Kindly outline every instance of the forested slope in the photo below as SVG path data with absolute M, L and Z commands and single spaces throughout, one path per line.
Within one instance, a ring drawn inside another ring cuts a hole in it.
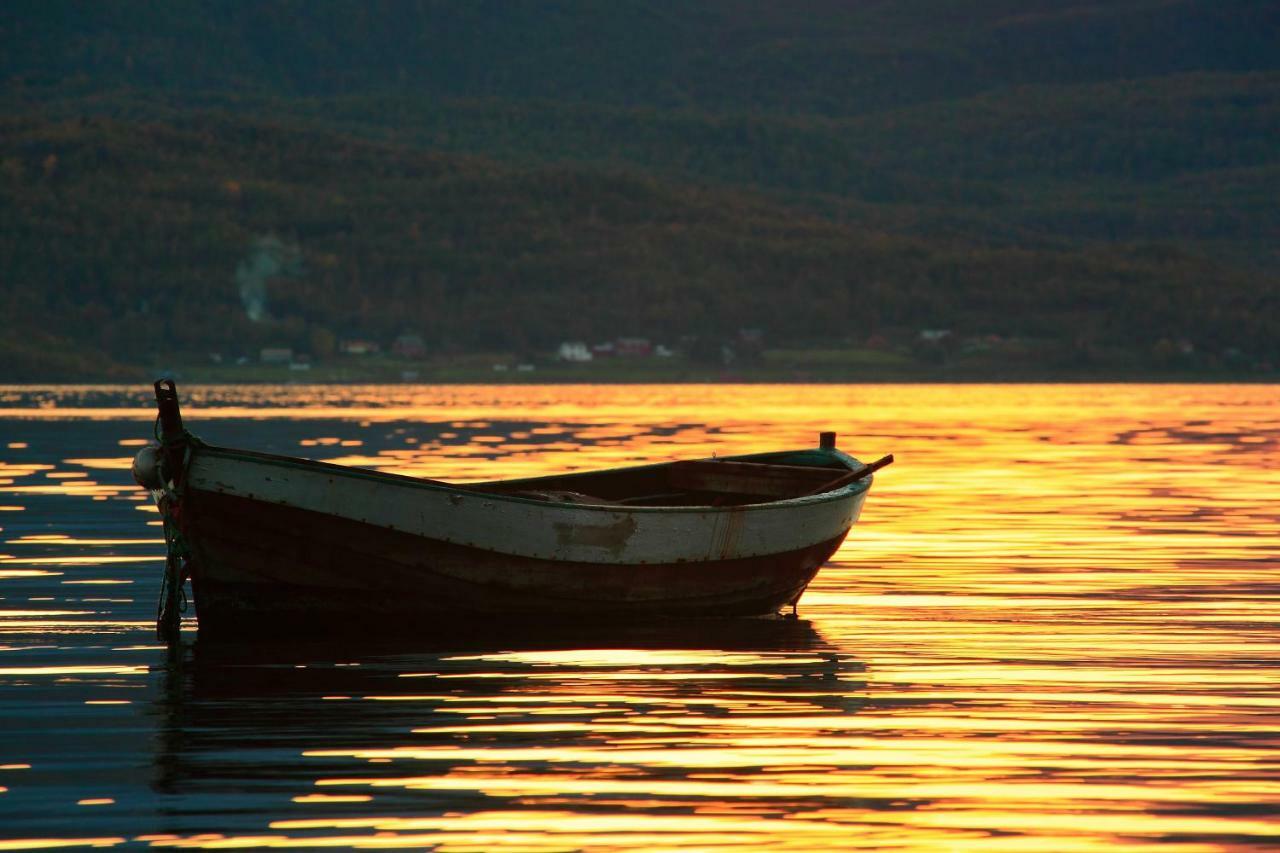
M 661 2 L 492 4 L 269 1 L 241 7 L 198 4 L 11 3 L 0 24 L 0 183 L 0 326 L 26 330 L 37 317 L 43 338 L 11 336 L 0 356 L 9 375 L 34 375 L 50 365 L 139 364 L 177 352 L 284 342 L 322 354 L 339 335 L 420 332 L 437 348 L 535 350 L 568 338 L 641 334 L 669 340 L 761 326 L 773 342 L 856 341 L 875 334 L 905 341 L 923 327 L 1051 339 L 1063 359 L 1141 358 L 1161 341 L 1187 341 L 1203 352 L 1245 351 L 1249 361 L 1277 361 L 1280 240 L 1280 16 L 1271 2 L 1037 0 L 963 4 L 940 0 L 847 3 Z M 265 247 L 280 256 L 267 266 L 267 322 L 248 320 L 238 276 Z
M 415 328 L 443 347 L 522 349 L 548 347 L 565 338 L 640 334 L 673 340 L 684 334 L 726 334 L 744 326 L 765 327 L 776 340 L 838 339 L 938 325 L 970 333 L 1062 337 L 1069 341 L 1113 345 L 1172 337 L 1193 337 L 1207 346 L 1269 351 L 1280 334 L 1273 296 L 1255 277 L 1198 260 L 1176 249 L 979 247 L 965 241 L 903 237 L 829 220 L 748 192 L 691 188 L 640 177 L 547 168 L 520 169 L 483 160 L 262 123 L 195 121 L 170 126 L 83 119 L 54 123 L 9 120 L 1 123 L 6 204 L 0 222 L 0 263 L 6 271 L 3 295 L 7 317 L 43 317 L 81 343 L 139 360 L 167 350 L 190 351 L 285 342 L 305 350 L 313 340 L 353 332 L 385 336 Z M 235 273 L 268 235 L 298 258 L 266 285 L 268 323 L 250 321 Z

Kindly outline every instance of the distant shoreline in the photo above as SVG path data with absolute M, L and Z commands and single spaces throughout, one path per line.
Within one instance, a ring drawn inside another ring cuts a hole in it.
M 305 384 L 309 385 L 400 384 L 458 385 L 563 384 L 831 384 L 1220 383 L 1270 384 L 1280 382 L 1280 373 L 1269 363 L 1244 364 L 1190 354 L 1161 362 L 1142 361 L 1133 353 L 1107 353 L 1112 357 L 1063 363 L 1036 353 L 961 352 L 948 355 L 937 350 L 918 353 L 901 349 L 836 347 L 772 348 L 727 364 L 690 358 L 682 354 L 640 357 L 616 356 L 585 361 L 567 361 L 503 351 L 438 354 L 407 358 L 384 353 L 357 356 L 340 354 L 313 360 L 304 355 L 276 361 L 206 359 L 189 354 L 146 366 L 80 359 L 76 362 L 14 369 L 8 378 L 0 369 L 0 384 L 61 384 L 146 383 L 163 376 L 188 384 Z
M 828 373 L 808 375 L 769 370 L 716 371 L 708 370 L 655 371 L 628 371 L 624 377 L 605 371 L 544 369 L 526 372 L 420 371 L 413 376 L 318 369 L 303 371 L 231 371 L 176 368 L 132 375 L 64 376 L 9 378 L 0 375 L 0 386 L 44 387 L 62 385 L 143 385 L 165 376 L 183 383 L 205 385 L 493 385 L 748 385 L 955 384 L 1280 384 L 1280 373 L 1209 371 L 1095 371 L 1035 370 L 986 371 L 956 370 Z

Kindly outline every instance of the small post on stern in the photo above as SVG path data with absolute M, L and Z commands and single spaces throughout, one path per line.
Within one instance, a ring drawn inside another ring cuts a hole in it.
M 820 433 L 820 448 L 830 450 L 835 449 L 836 445 L 837 433 L 833 431 L 825 431 Z

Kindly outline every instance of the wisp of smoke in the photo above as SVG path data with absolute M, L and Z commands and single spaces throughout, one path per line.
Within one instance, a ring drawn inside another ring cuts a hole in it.
M 256 324 L 271 320 L 267 307 L 268 283 L 271 278 L 284 275 L 296 275 L 301 269 L 300 253 L 297 247 L 287 246 L 278 238 L 273 235 L 266 235 L 255 239 L 246 257 L 236 266 L 235 279 L 241 299 L 249 319 Z

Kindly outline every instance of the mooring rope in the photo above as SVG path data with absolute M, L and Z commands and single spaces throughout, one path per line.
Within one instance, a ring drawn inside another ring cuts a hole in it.
M 204 444 L 185 430 L 180 440 L 185 446 L 180 472 L 174 477 L 169 477 L 163 466 L 163 455 L 160 462 L 160 476 L 164 491 L 160 504 L 166 548 L 166 560 L 157 609 L 156 631 L 158 638 L 172 643 L 179 635 L 182 614 L 189 608 L 184 585 L 190 575 L 191 552 L 184 534 L 183 493 L 185 489 L 186 474 L 195 448 Z

